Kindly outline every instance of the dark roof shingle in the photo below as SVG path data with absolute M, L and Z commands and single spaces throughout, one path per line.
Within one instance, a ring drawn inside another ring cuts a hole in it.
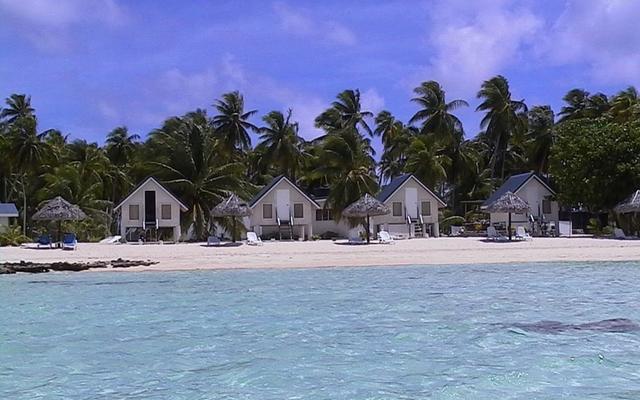
M 493 192 L 489 198 L 482 204 L 482 207 L 486 207 L 494 202 L 506 193 L 511 192 L 515 194 L 530 178 L 535 177 L 539 179 L 543 185 L 553 192 L 546 182 L 538 176 L 533 172 L 527 172 L 529 173 L 524 173 L 510 176 L 497 190 Z

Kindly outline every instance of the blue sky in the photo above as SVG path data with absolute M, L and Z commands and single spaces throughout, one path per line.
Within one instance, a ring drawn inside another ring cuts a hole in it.
M 531 1 L 470 1 L 454 0 L 410 1 L 298 1 L 0 0 L 0 96 L 5 97 L 12 93 L 29 93 L 39 116 L 40 129 L 57 128 L 75 138 L 84 138 L 102 143 L 107 132 L 121 124 L 142 135 L 159 126 L 165 118 L 201 107 L 211 111 L 211 103 L 227 90 L 241 90 L 249 107 L 263 113 L 292 108 L 306 138 L 317 136 L 312 120 L 345 88 L 360 88 L 365 108 L 375 112 L 386 109 L 405 121 L 417 110 L 410 101 L 412 89 L 424 80 L 439 80 L 450 98 L 463 98 L 472 106 L 460 112 L 468 138 L 476 135 L 481 115 L 473 111 L 478 103 L 475 96 L 482 81 L 500 73 L 510 80 L 513 96 L 531 105 L 549 104 L 558 112 L 563 94 L 575 87 L 612 94 L 630 85 L 640 86 L 640 35 L 637 28 L 640 2 L 631 0 Z

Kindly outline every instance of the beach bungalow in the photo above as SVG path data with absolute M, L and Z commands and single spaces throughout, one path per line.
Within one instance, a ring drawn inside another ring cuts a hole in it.
M 179 241 L 181 236 L 181 212 L 185 212 L 189 209 L 155 178 L 149 177 L 140 184 L 119 204 L 113 210 L 119 212 L 120 235 L 126 240 L 137 241 L 143 234 L 146 240 L 157 240 L 171 237 L 175 241 Z
M 507 192 L 512 192 L 527 202 L 530 208 L 530 214 L 523 213 L 519 214 L 512 214 L 512 226 L 516 227 L 521 226 L 528 228 L 532 225 L 529 216 L 533 217 L 537 230 L 546 225 L 559 227 L 559 207 L 555 197 L 555 192 L 548 184 L 545 180 L 533 172 L 529 172 L 510 176 L 483 204 L 481 208 L 485 208 Z M 492 225 L 503 225 L 507 223 L 508 219 L 508 214 L 504 213 L 490 213 L 490 221 Z
M 10 223 L 10 218 L 16 218 L 19 216 L 18 211 L 14 203 L 0 203 L 0 232 L 4 231 L 9 227 Z
M 264 239 L 274 238 L 279 239 L 310 239 L 313 234 L 313 223 L 316 216 L 316 210 L 321 209 L 320 205 L 306 193 L 285 176 L 281 175 L 275 178 L 267 185 L 260 190 L 248 204 L 253 212 L 249 219 L 250 230 L 254 231 Z
M 374 217 L 373 220 L 378 229 L 387 231 L 394 235 L 402 235 L 408 237 L 425 237 L 429 235 L 435 237 L 439 236 L 438 210 L 447 206 L 442 200 L 412 174 L 404 174 L 391 180 L 386 186 L 382 187 L 377 199 L 388 206 L 391 210 L 391 214 Z

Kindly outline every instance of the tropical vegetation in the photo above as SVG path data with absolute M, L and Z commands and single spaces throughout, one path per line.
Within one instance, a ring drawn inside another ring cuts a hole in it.
M 572 88 L 563 99 L 564 104 L 556 115 L 549 105 L 529 105 L 514 95 L 507 79 L 497 75 L 482 83 L 477 94 L 480 127 L 464 127 L 458 113 L 470 106 L 466 100 L 448 98 L 445 89 L 436 81 L 425 81 L 415 88 L 411 103 L 417 108 L 406 122 L 398 118 L 388 109 L 375 114 L 364 108 L 359 90 L 344 90 L 314 121 L 323 134 L 310 140 L 311 132 L 302 132 L 294 110 L 273 110 L 262 114 L 246 105 L 244 96 L 237 91 L 223 94 L 207 109 L 194 110 L 180 116 L 170 116 L 153 132 L 130 132 L 124 125 L 106 133 L 104 143 L 92 143 L 53 129 L 42 129 L 29 95 L 12 93 L 0 108 L 0 202 L 15 202 L 20 210 L 19 229 L 13 229 L 5 242 L 17 242 L 46 228 L 29 218 L 44 200 L 59 195 L 81 207 L 91 218 L 74 226 L 83 240 L 97 239 L 118 229 L 113 209 L 140 180 L 151 175 L 163 180 L 190 209 L 182 221 L 195 238 L 203 238 L 219 224 L 224 226 L 230 222 L 211 217 L 210 209 L 232 192 L 246 199 L 275 176 L 284 174 L 310 192 L 323 190 L 329 194 L 327 205 L 338 220 L 344 208 L 364 194 L 377 192 L 381 186 L 403 173 L 413 173 L 448 203 L 447 216 L 461 215 L 464 201 L 483 200 L 512 173 L 534 171 L 556 184 L 561 202 L 567 206 L 580 206 L 592 211 L 606 211 L 640 185 L 640 95 L 632 86 L 612 96 Z

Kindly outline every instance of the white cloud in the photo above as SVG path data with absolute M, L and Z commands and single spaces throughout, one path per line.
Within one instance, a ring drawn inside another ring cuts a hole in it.
M 58 0 L 54 1 L 44 0 L 0 0 L 0 22 L 9 25 L 33 44 L 38 49 L 48 51 L 58 51 L 70 49 L 76 39 L 71 31 L 74 26 L 93 24 L 115 27 L 125 24 L 127 20 L 127 16 L 122 7 L 114 0 Z
M 365 91 L 361 93 L 361 104 L 362 110 L 369 111 L 376 114 L 384 109 L 385 103 L 384 99 L 378 92 L 375 88 L 370 88 Z
M 638 17 L 640 13 L 640 1 L 615 0 L 607 1 L 586 0 L 574 1 L 567 3 L 561 16 L 552 24 L 549 34 L 537 48 L 538 54 L 554 65 L 586 65 L 591 78 L 604 83 L 640 83 L 640 36 L 638 32 Z
M 333 20 L 323 20 L 317 17 L 313 18 L 303 10 L 299 9 L 295 10 L 282 2 L 277 2 L 273 4 L 273 9 L 277 16 L 281 27 L 286 32 L 302 37 L 313 38 L 341 45 L 351 46 L 357 44 L 357 38 L 354 32 L 347 27 Z
M 512 1 L 503 0 L 499 1 L 479 1 L 471 3 L 464 1 L 442 1 L 429 8 L 429 20 L 427 24 L 430 28 L 427 44 L 433 51 L 435 55 L 419 72 L 410 83 L 414 88 L 422 80 L 439 80 L 448 92 L 458 97 L 470 98 L 474 95 L 482 81 L 502 72 L 507 68 L 518 63 L 526 47 L 535 40 L 535 36 L 542 27 L 542 20 L 526 7 L 516 7 Z

